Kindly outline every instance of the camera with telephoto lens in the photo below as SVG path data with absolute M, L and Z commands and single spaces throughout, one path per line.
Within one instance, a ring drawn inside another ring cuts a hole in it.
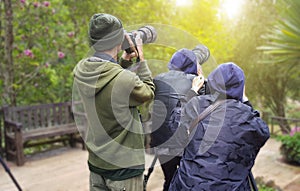
M 137 30 L 129 32 L 127 32 L 128 35 L 134 44 L 135 47 L 136 45 L 134 33 L 135 32 L 139 34 L 142 40 L 143 44 L 153 43 L 155 41 L 157 37 L 157 33 L 154 27 L 149 25 L 141 27 Z M 129 54 L 133 52 L 127 39 L 125 37 L 124 40 L 122 44 L 122 50 L 124 50 Z
M 206 62 L 209 58 L 210 57 L 210 53 L 209 49 L 205 46 L 201 44 L 199 45 L 198 45 L 192 50 L 196 56 L 197 58 L 197 62 L 201 65 Z M 203 86 L 198 90 L 198 94 L 201 95 L 205 95 L 210 94 L 210 92 L 207 84 L 207 80 L 205 80 Z

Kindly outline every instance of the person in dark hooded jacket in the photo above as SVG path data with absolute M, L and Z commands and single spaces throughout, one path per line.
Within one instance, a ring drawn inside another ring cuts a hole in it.
M 224 63 L 217 67 L 208 77 L 207 82 L 210 89 L 210 95 L 198 96 L 192 98 L 186 105 L 184 109 L 181 123 L 179 127 L 190 131 L 189 137 L 187 137 L 185 150 L 179 167 L 170 184 L 169 191 L 251 191 L 248 176 L 254 164 L 257 155 L 261 147 L 263 146 L 270 136 L 268 127 L 260 117 L 258 112 L 254 110 L 246 99 L 244 92 L 244 84 L 245 80 L 243 70 L 233 63 Z M 203 111 L 217 100 L 226 100 L 201 121 L 198 124 L 195 128 L 190 129 L 190 123 Z
M 182 48 L 174 53 L 168 65 L 169 71 L 158 75 L 154 78 L 155 90 L 155 95 L 152 116 L 152 125 L 151 141 L 150 145 L 155 148 L 155 152 L 160 162 L 164 174 L 165 180 L 163 190 L 167 191 L 171 180 L 179 164 L 183 149 L 178 146 L 173 138 L 173 130 L 169 128 L 171 110 L 172 112 L 179 100 L 185 103 L 185 94 L 192 89 L 192 82 L 195 77 L 199 75 L 202 76 L 201 64 L 207 60 L 209 56 L 209 51 L 205 45 L 198 45 L 196 49 L 203 52 L 197 55 L 193 51 L 186 48 Z

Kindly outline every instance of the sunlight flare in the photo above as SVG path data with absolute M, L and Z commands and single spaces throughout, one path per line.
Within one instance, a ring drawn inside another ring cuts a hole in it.
M 221 10 L 225 12 L 229 19 L 233 19 L 239 16 L 240 15 L 243 3 L 243 0 L 225 0 L 221 1 Z
M 188 6 L 192 4 L 192 0 L 176 0 L 176 6 Z

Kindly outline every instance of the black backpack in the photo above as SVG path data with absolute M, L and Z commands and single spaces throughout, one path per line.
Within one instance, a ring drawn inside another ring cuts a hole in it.
M 173 133 L 175 133 L 175 132 L 178 128 L 180 122 L 182 109 L 183 109 L 186 102 L 185 98 L 181 98 L 183 99 L 178 99 L 176 106 L 171 110 L 170 119 L 169 117 L 168 123 L 167 125 L 169 130 Z

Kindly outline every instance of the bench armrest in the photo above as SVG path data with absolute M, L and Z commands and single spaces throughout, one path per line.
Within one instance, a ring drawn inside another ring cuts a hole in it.
M 23 125 L 21 124 L 23 123 L 16 122 L 9 120 L 5 119 L 4 122 L 4 128 L 6 132 L 10 129 L 12 129 L 14 132 L 19 131 L 21 130 Z

